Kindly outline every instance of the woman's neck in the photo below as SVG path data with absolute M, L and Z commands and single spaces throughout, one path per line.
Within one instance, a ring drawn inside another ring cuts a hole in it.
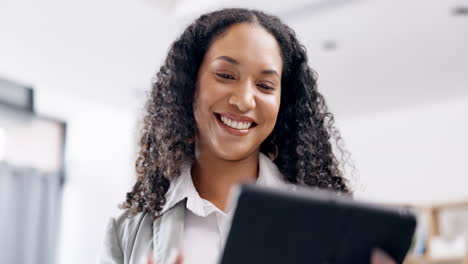
M 230 191 L 234 185 L 242 183 L 255 181 L 258 176 L 259 156 L 259 152 L 255 152 L 244 159 L 236 161 L 223 160 L 212 155 L 197 155 L 192 167 L 191 173 L 194 185 L 201 197 L 211 202 L 221 210 L 226 212 L 227 202 Z

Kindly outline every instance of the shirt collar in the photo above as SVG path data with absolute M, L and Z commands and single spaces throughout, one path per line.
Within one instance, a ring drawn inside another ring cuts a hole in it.
M 276 165 L 264 154 L 260 152 L 259 159 L 259 174 L 256 183 L 258 185 L 268 187 L 281 187 L 287 184 L 285 181 L 284 177 L 281 173 Z
M 185 162 L 181 168 L 180 175 L 171 181 L 171 185 L 166 195 L 166 202 L 162 210 L 161 214 L 163 214 L 182 200 L 187 199 L 187 208 L 193 213 L 199 216 L 205 217 L 215 211 L 223 212 L 208 201 L 201 198 L 194 186 L 191 175 L 191 170 L 192 162 Z M 259 174 L 256 183 L 257 185 L 275 188 L 283 186 L 287 184 L 285 181 L 283 176 L 277 167 L 267 156 L 260 152 L 259 157 Z

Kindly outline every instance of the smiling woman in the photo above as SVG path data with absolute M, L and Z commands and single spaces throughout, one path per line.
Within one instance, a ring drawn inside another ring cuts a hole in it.
M 255 24 L 241 23 L 232 26 L 212 43 L 205 55 L 198 73 L 194 107 L 194 114 L 198 130 L 196 142 L 196 148 L 199 153 L 198 157 L 202 159 L 209 159 L 212 155 L 228 161 L 253 159 L 252 164 L 258 163 L 259 147 L 264 140 L 271 134 L 276 123 L 281 97 L 281 74 L 283 65 L 280 48 L 275 38 L 262 27 Z M 255 178 L 257 175 L 249 175 Z
M 323 97 L 317 90 L 315 75 L 308 65 L 305 48 L 298 42 L 293 31 L 277 18 L 259 11 L 242 9 L 225 9 L 200 16 L 172 45 L 165 61 L 159 72 L 146 105 L 146 114 L 140 142 L 140 151 L 136 164 L 137 180 L 121 207 L 126 209 L 122 215 L 110 221 L 102 257 L 102 263 L 144 263 L 150 254 L 158 264 L 167 263 L 172 251 L 183 249 L 184 263 L 215 263 L 225 240 L 226 221 L 231 212 L 227 199 L 231 188 L 237 184 L 247 182 L 278 188 L 289 183 L 350 193 L 347 181 L 338 168 L 338 160 L 332 150 L 332 139 L 340 140 L 339 134 L 333 125 L 333 115 L 329 113 Z

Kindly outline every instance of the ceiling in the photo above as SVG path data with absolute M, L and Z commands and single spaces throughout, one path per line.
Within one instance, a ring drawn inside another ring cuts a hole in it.
M 468 15 L 453 15 L 453 9 L 458 6 L 468 6 L 468 0 L 392 0 L 312 0 L 289 0 L 287 5 L 278 5 L 276 1 L 256 0 L 219 1 L 215 6 L 209 1 L 182 0 L 178 1 L 134 0 L 69 1 L 47 0 L 42 1 L 22 0 L 0 0 L 0 76 L 34 87 L 39 90 L 55 91 L 101 103 L 132 109 L 141 105 L 141 100 L 171 43 L 192 19 L 206 10 L 224 6 L 239 6 L 259 8 L 278 15 L 297 32 L 299 38 L 307 48 L 311 65 L 319 74 L 319 88 L 325 95 L 333 112 L 346 116 L 389 110 L 410 105 L 431 103 L 456 97 L 468 96 Z

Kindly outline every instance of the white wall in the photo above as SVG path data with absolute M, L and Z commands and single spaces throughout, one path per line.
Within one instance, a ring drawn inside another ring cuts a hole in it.
M 468 117 L 468 97 L 463 97 L 428 105 L 416 105 L 387 112 L 377 113 L 371 113 L 342 120 L 338 124 L 346 141 L 348 149 L 352 152 L 355 164 L 360 173 L 359 180 L 361 187 L 357 189 L 356 196 L 364 198 L 388 202 L 412 202 L 421 203 L 447 201 L 462 199 L 468 199 Z
M 39 89 L 37 105 L 39 112 L 62 118 L 68 122 L 66 159 L 67 179 L 64 187 L 61 224 L 60 230 L 58 263 L 76 264 L 87 263 L 94 263 L 101 245 L 106 223 L 110 216 L 114 216 L 119 213 L 117 206 L 124 198 L 133 180 L 134 136 L 135 119 L 133 113 L 128 109 L 101 105 L 77 97 L 46 90 Z

